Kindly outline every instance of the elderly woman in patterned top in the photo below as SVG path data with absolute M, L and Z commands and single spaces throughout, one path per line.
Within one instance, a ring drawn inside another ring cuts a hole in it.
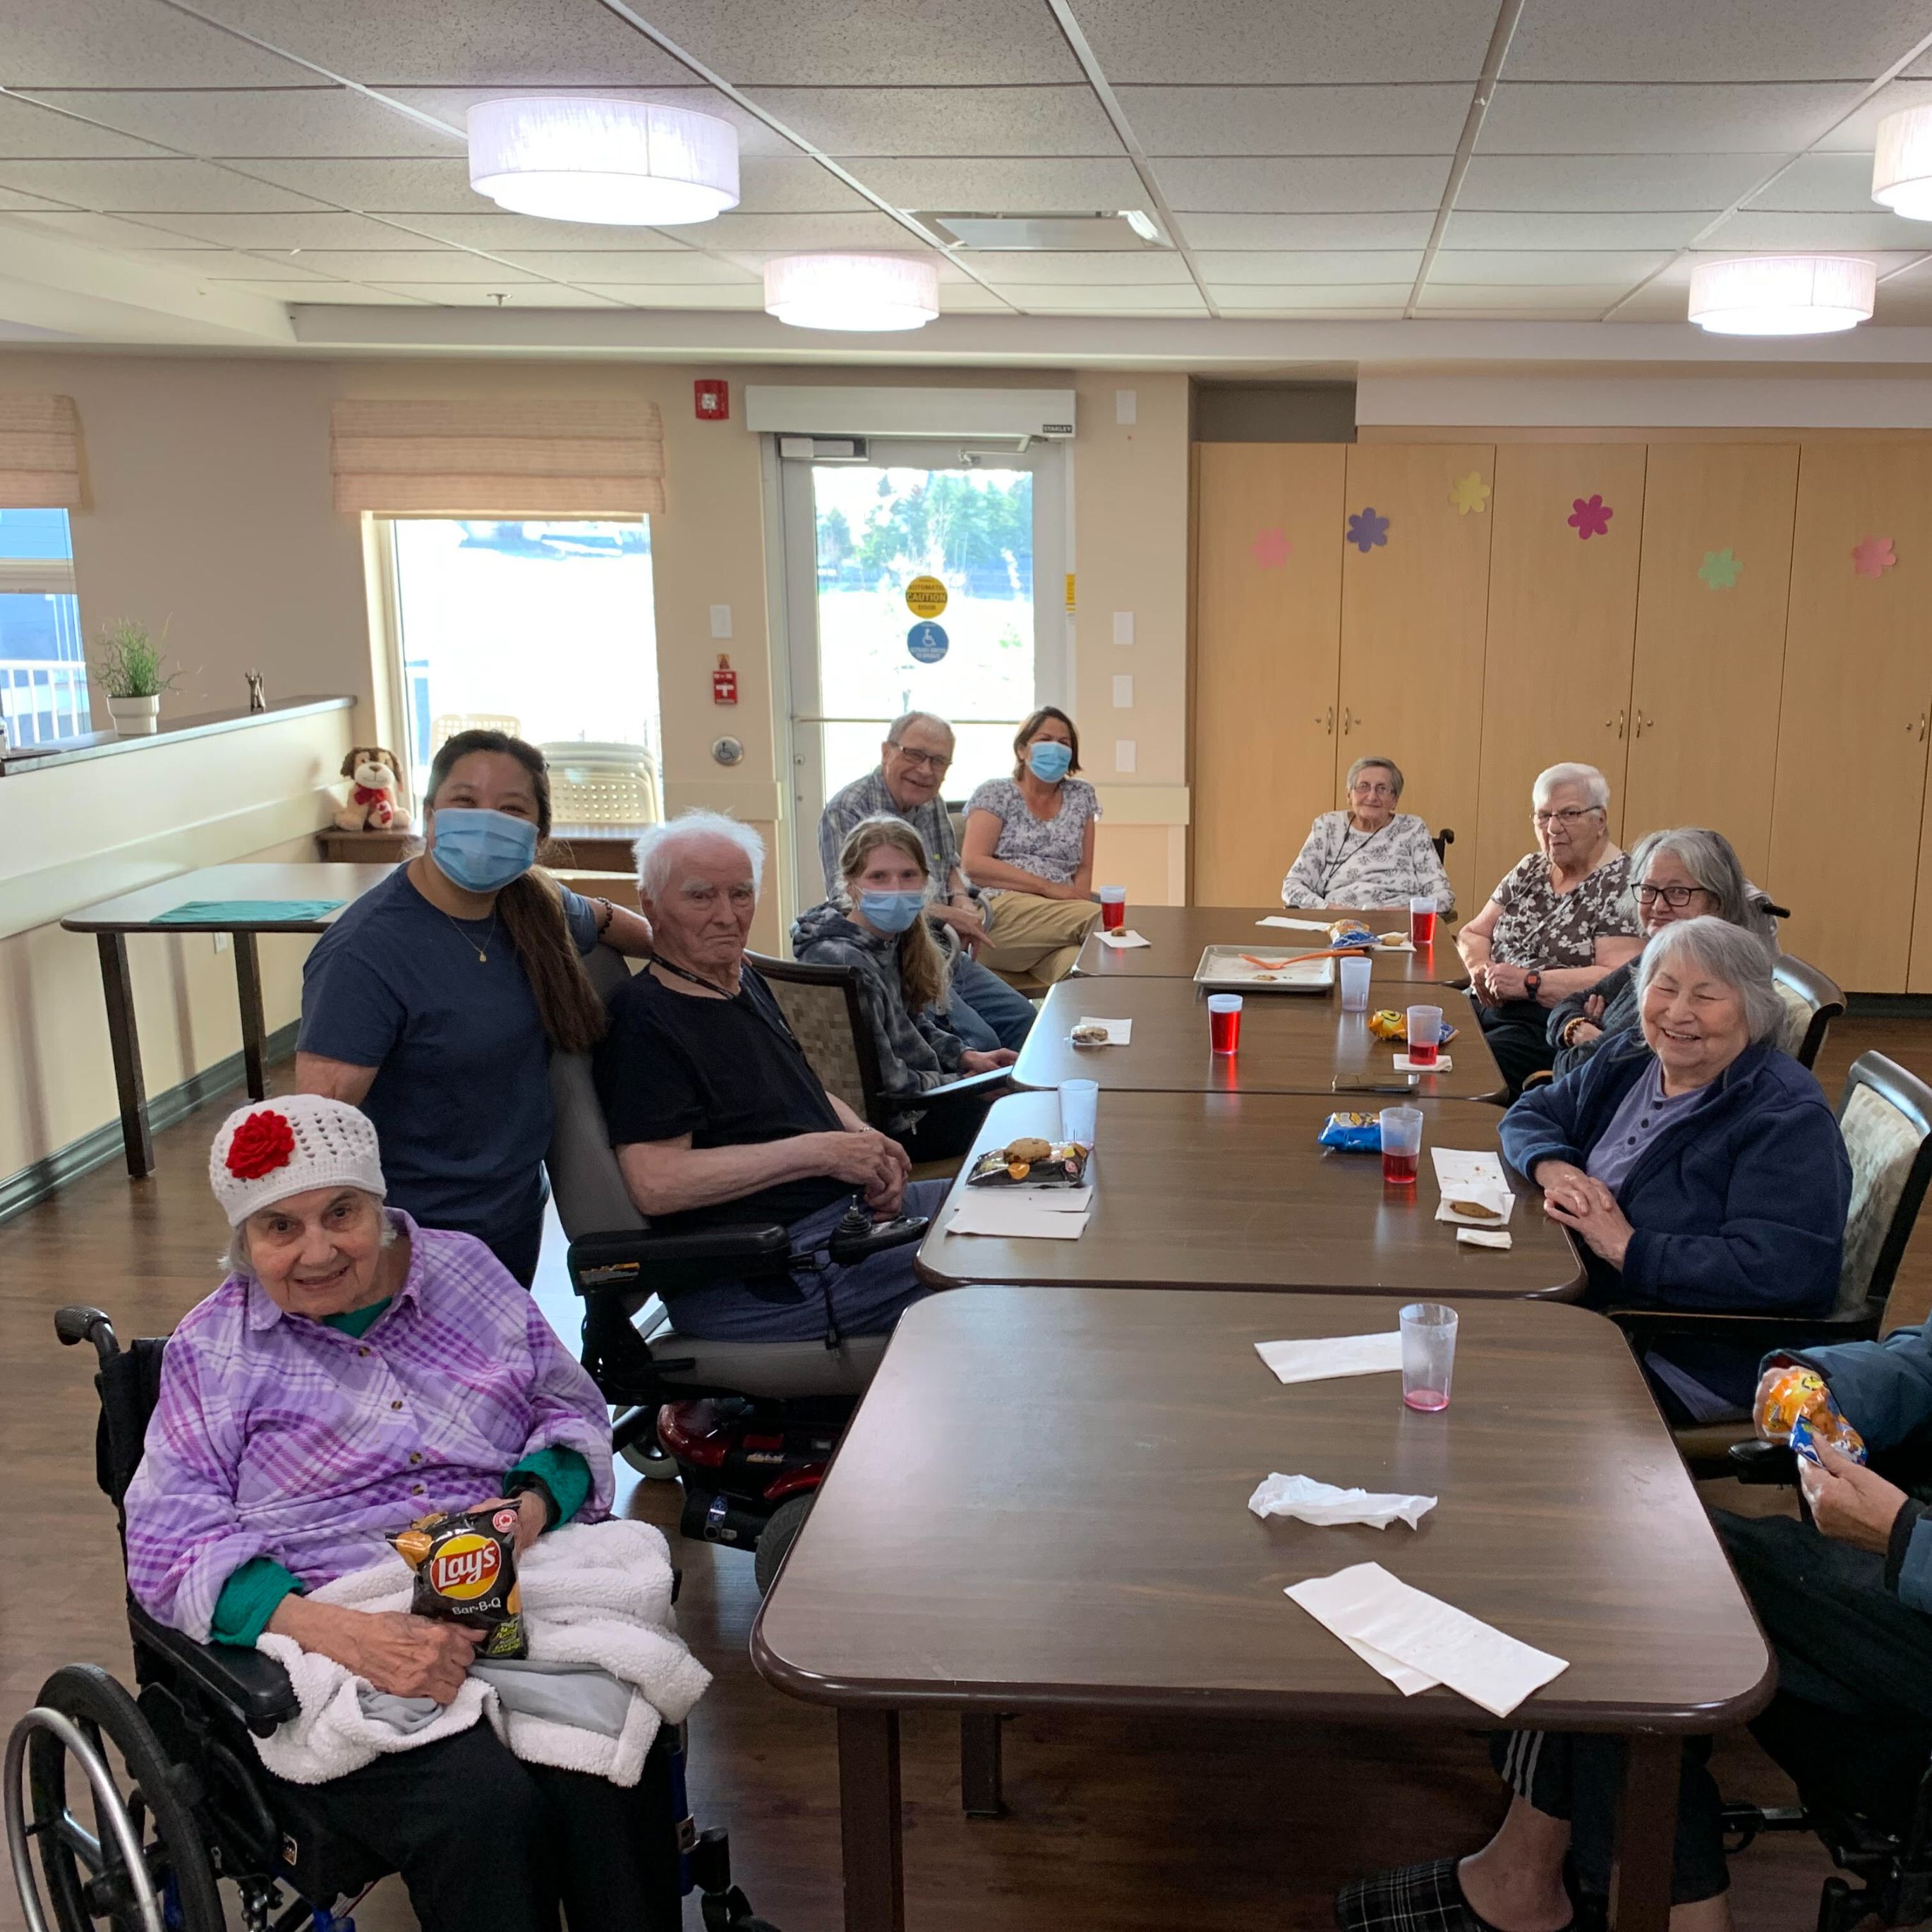
M 1590 992 L 1606 973 L 1638 954 L 1642 944 L 1630 898 L 1628 856 L 1611 840 L 1606 821 L 1610 790 L 1601 772 L 1589 765 L 1570 763 L 1550 766 L 1534 782 L 1532 823 L 1538 846 L 1501 880 L 1483 910 L 1462 926 L 1456 940 L 1470 973 L 1476 1011 L 1514 1098 L 1532 1072 L 1551 1066 L 1554 1051 L 1547 1038 L 1548 1010 L 1574 993 Z
M 266 1630 L 340 1664 L 379 1692 L 447 1705 L 461 1691 L 480 1633 L 455 1623 L 320 1602 L 308 1594 L 386 1555 L 385 1538 L 422 1515 L 496 1504 L 520 1551 L 556 1523 L 607 1517 L 614 1495 L 608 1409 L 534 1301 L 478 1238 L 423 1227 L 388 1207 L 375 1127 L 357 1108 L 327 1096 L 294 1095 L 242 1108 L 224 1124 L 211 1150 L 210 1180 L 232 1231 L 227 1278 L 181 1320 L 164 1354 L 158 1402 L 125 1504 L 128 1577 L 134 1598 L 160 1622 L 204 1642 L 251 1647 Z M 664 1751 L 654 1749 L 634 1786 L 518 1760 L 486 1723 L 304 1788 L 334 1830 L 399 1868 L 425 1932 L 532 1932 L 554 1920 L 558 1888 L 573 1932 L 667 1932 L 680 1922 L 677 1856 Z
M 1403 774 L 1390 759 L 1365 756 L 1353 763 L 1347 775 L 1348 810 L 1322 814 L 1316 818 L 1303 848 L 1282 880 L 1282 901 L 1288 908 L 1408 908 L 1412 898 L 1427 897 L 1443 917 L 1454 918 L 1454 895 L 1423 818 L 1396 810 L 1404 788 Z

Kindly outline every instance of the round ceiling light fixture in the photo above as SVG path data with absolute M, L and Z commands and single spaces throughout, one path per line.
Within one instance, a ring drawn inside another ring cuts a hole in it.
M 765 310 L 792 326 L 845 332 L 880 332 L 917 328 L 938 315 L 938 279 L 935 262 L 913 256 L 818 254 L 781 257 L 766 262 L 764 272 Z
M 1894 112 L 1882 118 L 1876 129 L 1871 193 L 1874 199 L 1907 218 L 1932 220 L 1932 107 L 1921 106 Z
M 595 224 L 677 226 L 710 220 L 739 202 L 738 142 L 735 128 L 718 117 L 647 101 L 572 96 L 500 98 L 476 104 L 467 111 L 470 184 L 505 209 L 546 218 Z
M 1872 316 L 1877 273 L 1874 263 L 1862 259 L 1833 256 L 1758 256 L 1701 262 L 1693 268 L 1688 312 L 1690 320 L 1711 332 L 1772 337 L 1816 334 L 1849 329 Z

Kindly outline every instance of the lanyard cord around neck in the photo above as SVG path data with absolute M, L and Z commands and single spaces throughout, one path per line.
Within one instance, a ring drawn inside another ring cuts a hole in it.
M 1352 826 L 1345 814 L 1342 849 L 1323 874 L 1319 889 L 1324 900 L 1330 887 L 1339 872 L 1350 860 L 1358 856 L 1374 838 L 1392 827 L 1395 821 L 1394 816 L 1382 826 L 1364 836 L 1360 844 L 1351 848 L 1347 843 Z
M 721 986 L 652 951 L 641 955 L 646 963 L 714 993 L 728 1003 L 742 1002 L 770 1030 L 796 1052 L 810 1072 L 810 1060 L 782 1015 L 767 1012 L 764 1003 L 749 997 L 742 980 L 739 992 L 734 994 Z

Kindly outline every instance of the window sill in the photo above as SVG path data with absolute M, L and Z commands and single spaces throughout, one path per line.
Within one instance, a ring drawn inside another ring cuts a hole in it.
M 350 696 L 303 697 L 270 705 L 262 712 L 239 710 L 172 720 L 164 719 L 156 733 L 123 736 L 107 730 L 42 746 L 22 746 L 0 754 L 0 777 L 11 778 L 194 738 L 214 736 L 311 713 L 352 707 L 356 700 Z

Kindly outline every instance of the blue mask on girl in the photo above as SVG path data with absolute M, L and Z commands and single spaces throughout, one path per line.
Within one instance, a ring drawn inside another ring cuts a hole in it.
M 1070 746 L 1058 741 L 1040 740 L 1031 746 L 1028 754 L 1028 764 L 1033 775 L 1042 782 L 1054 784 L 1066 776 L 1072 763 L 1072 755 Z
M 474 892 L 494 892 L 507 886 L 527 870 L 535 862 L 538 834 L 535 823 L 494 810 L 449 807 L 439 809 L 434 814 L 431 854 L 438 868 L 458 886 Z
M 925 903 L 922 891 L 902 892 L 865 891 L 859 895 L 858 909 L 871 926 L 884 933 L 896 935 L 909 929 L 920 916 Z

